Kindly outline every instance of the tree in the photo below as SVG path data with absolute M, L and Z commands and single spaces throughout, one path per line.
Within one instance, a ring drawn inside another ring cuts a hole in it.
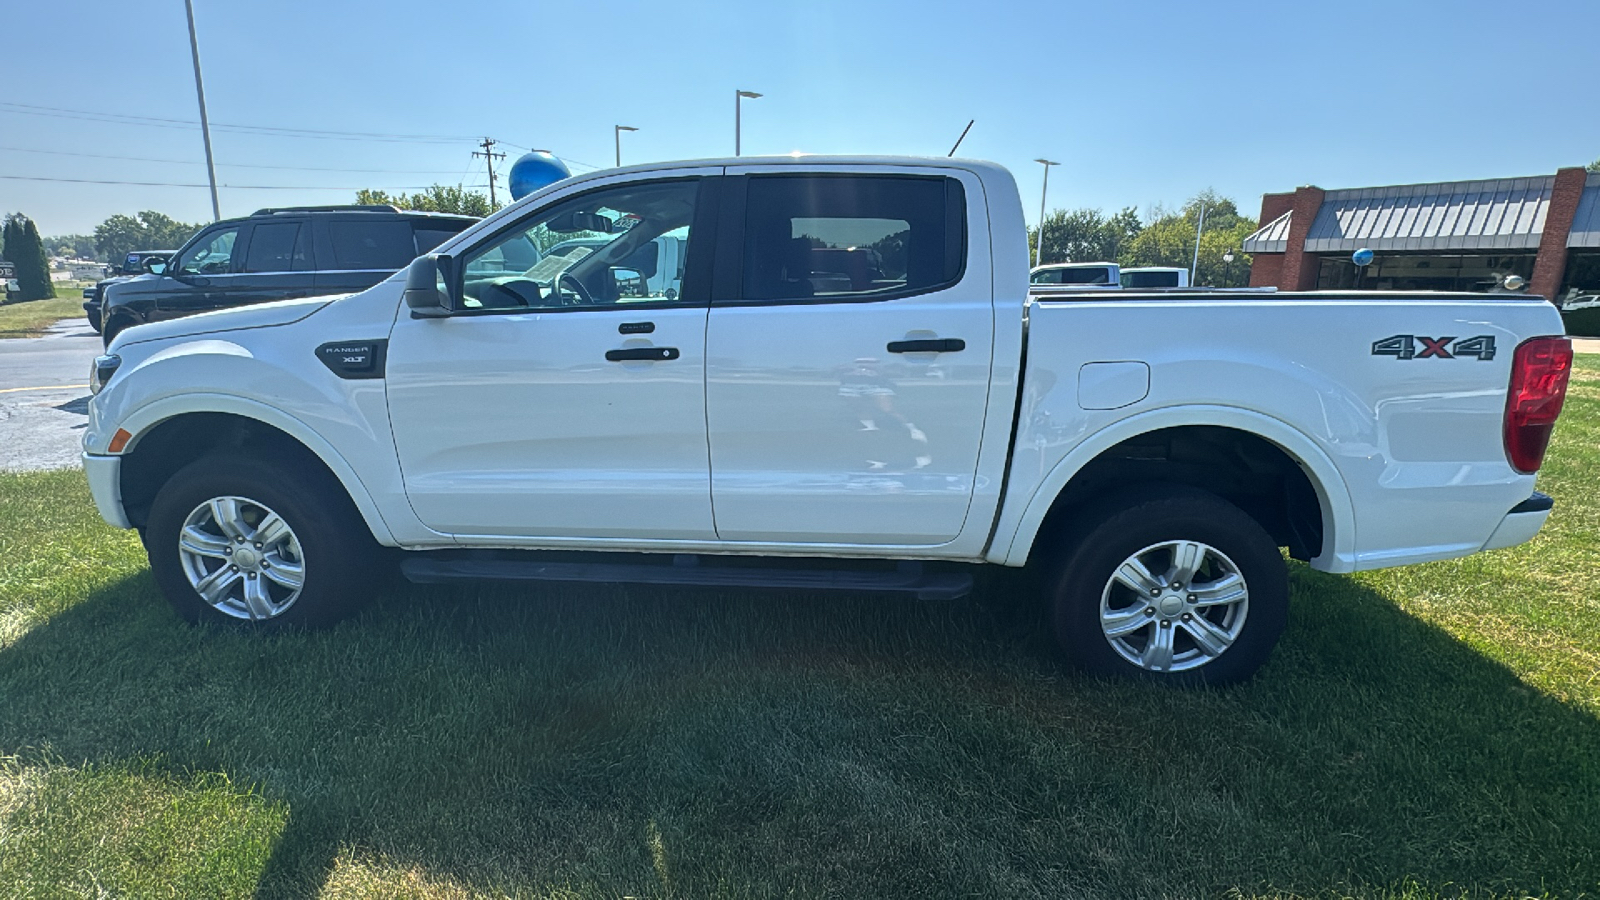
M 201 226 L 179 222 L 164 214 L 146 210 L 134 217 L 118 214 L 109 218 L 96 228 L 93 236 L 94 244 L 105 260 L 118 261 L 132 250 L 175 250 L 197 231 Z
M 469 191 L 460 186 L 450 186 L 435 184 L 425 191 L 410 195 L 403 193 L 391 195 L 381 190 L 358 190 L 356 202 L 365 205 L 391 205 L 401 209 L 485 217 L 495 210 L 483 192 Z
M 1196 234 L 1201 206 L 1206 210 L 1194 282 L 1198 286 L 1238 287 L 1247 285 L 1252 259 L 1241 251 L 1242 240 L 1256 230 L 1256 222 L 1240 215 L 1234 202 L 1208 189 L 1190 199 L 1180 211 L 1168 212 L 1158 207 L 1151 212 L 1151 221 L 1127 246 L 1118 260 L 1123 267 L 1152 266 L 1168 266 L 1188 269 L 1194 259 Z M 1231 249 L 1236 259 L 1230 264 L 1221 259 Z
M 44 238 L 44 245 L 53 255 L 102 261 L 92 235 L 70 234 Z
M 1598 158 L 1586 166 L 1586 170 L 1591 173 L 1600 172 L 1600 158 Z
M 19 290 L 19 299 L 23 301 L 52 298 L 56 295 L 50 277 L 49 262 L 35 223 L 22 213 L 14 213 L 6 217 L 4 230 L 7 259 L 14 264 Z
M 1142 226 L 1136 211 L 1131 206 L 1108 218 L 1099 209 L 1056 210 L 1045 218 L 1043 252 L 1040 258 L 1043 263 L 1106 261 L 1116 260 L 1130 241 L 1141 232 Z M 1031 229 L 1029 233 L 1030 252 L 1038 245 L 1039 229 Z

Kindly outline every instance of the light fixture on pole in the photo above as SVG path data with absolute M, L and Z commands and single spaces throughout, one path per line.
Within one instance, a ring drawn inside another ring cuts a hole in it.
M 185 0 L 190 39 L 204 145 L 209 176 L 214 221 L 220 220 L 220 205 L 203 86 L 192 0 Z
M 620 146 L 620 134 L 625 131 L 630 132 L 635 132 L 640 129 L 631 126 L 615 125 L 614 132 L 616 151 L 616 166 L 621 167 Z
M 1230 248 L 1224 253 L 1222 258 L 1226 266 L 1225 273 L 1227 280 L 1231 282 L 1231 265 L 1235 258 L 1234 250 Z
M 1048 185 L 1048 175 L 1050 167 L 1058 165 L 1061 163 L 1037 157 L 1034 161 L 1044 166 L 1044 181 L 1041 193 L 1041 209 L 1036 240 L 1035 267 L 1041 264 L 1042 256 L 1043 234 L 1045 219 L 1045 208 Z
M 736 90 L 735 142 L 735 156 L 741 156 L 741 103 L 744 98 L 755 99 L 759 98 L 764 95 L 757 92 L 741 90 Z

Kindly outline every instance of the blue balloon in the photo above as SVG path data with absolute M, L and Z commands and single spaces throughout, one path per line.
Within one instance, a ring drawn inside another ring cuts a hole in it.
M 508 179 L 510 191 L 514 200 L 518 200 L 540 189 L 570 176 L 570 171 L 565 164 L 547 151 L 532 151 L 519 158 L 511 167 Z
M 1359 267 L 1365 267 L 1373 262 L 1375 255 L 1371 249 L 1362 248 L 1355 251 L 1352 255 L 1352 261 Z

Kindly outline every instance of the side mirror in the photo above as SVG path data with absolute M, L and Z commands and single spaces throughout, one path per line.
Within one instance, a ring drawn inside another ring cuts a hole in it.
M 617 298 L 640 297 L 648 296 L 648 288 L 645 277 L 642 273 L 635 269 L 624 267 L 611 267 L 610 272 L 614 287 L 613 296 Z
M 147 257 L 142 260 L 141 265 L 144 271 L 153 274 L 161 275 L 165 273 L 167 265 L 166 260 L 158 257 Z
M 450 316 L 455 305 L 452 288 L 454 261 L 451 257 L 429 254 L 418 258 L 408 267 L 403 297 L 414 318 L 433 318 Z

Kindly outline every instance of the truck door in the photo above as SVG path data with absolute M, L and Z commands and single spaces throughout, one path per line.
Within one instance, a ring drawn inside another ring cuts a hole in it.
M 227 285 L 218 298 L 221 306 L 238 306 L 311 296 L 314 291 L 314 267 L 310 258 L 311 228 L 308 222 L 301 219 L 285 218 L 258 223 L 251 227 L 244 250 L 244 263 L 239 273 L 230 277 Z
M 932 168 L 838 167 L 800 173 L 789 165 L 729 168 L 707 334 L 707 416 L 716 529 L 721 540 L 930 546 L 949 542 L 961 535 L 971 501 L 991 376 L 994 328 L 988 233 L 981 184 L 970 174 Z
M 450 317 L 418 319 L 400 312 L 388 345 L 386 383 L 393 430 L 407 495 L 420 520 L 436 531 L 461 535 L 634 540 L 714 540 L 705 431 L 704 348 L 715 203 L 704 199 L 715 187 L 720 169 L 701 169 L 650 182 L 626 175 L 555 197 L 453 255 L 463 307 Z M 648 294 L 625 261 L 652 239 L 668 232 L 684 238 L 694 254 L 706 235 L 704 262 L 692 269 L 681 294 Z M 550 253 L 556 245 L 584 239 L 584 253 Z

